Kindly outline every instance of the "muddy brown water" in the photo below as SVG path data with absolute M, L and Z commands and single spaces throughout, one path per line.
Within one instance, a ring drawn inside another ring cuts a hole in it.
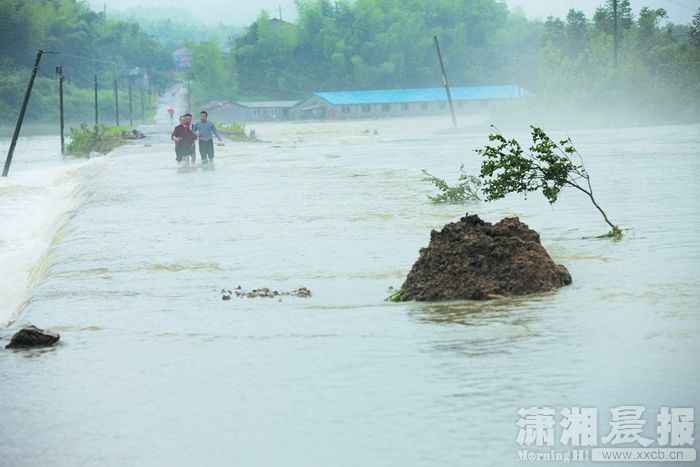
M 644 433 L 653 438 L 658 407 L 700 407 L 699 352 L 700 234 L 700 126 L 684 126 L 571 131 L 553 136 L 571 136 L 584 157 L 600 202 L 614 221 L 631 230 L 621 242 L 589 239 L 608 230 L 593 207 L 579 193 L 565 192 L 553 207 L 538 194 L 464 206 L 430 204 L 425 196 L 434 190 L 421 179 L 421 168 L 454 181 L 461 163 L 475 173 L 479 162 L 471 151 L 485 141 L 485 131 L 454 133 L 436 131 L 450 123 L 444 120 L 259 125 L 254 128 L 267 143 L 231 143 L 218 148 L 214 170 L 177 170 L 164 125 L 144 127 L 153 137 L 148 148 L 139 141 L 101 159 L 60 163 L 55 157 L 56 137 L 28 137 L 19 144 L 11 177 L 0 182 L 0 253 L 4 282 L 0 336 L 4 345 L 19 326 L 29 322 L 61 333 L 61 345 L 42 351 L 0 351 L 0 465 L 36 465 L 38 459 L 54 465 L 263 465 L 406 466 L 523 465 L 517 461 L 518 409 L 533 406 L 598 408 L 600 436 L 609 431 L 609 408 L 621 405 L 645 405 L 649 419 Z M 493 302 L 385 303 L 389 286 L 399 287 L 432 229 L 463 215 L 468 210 L 491 222 L 513 214 L 538 231 L 552 258 L 570 269 L 574 283 L 556 293 Z M 240 285 L 247 290 L 263 287 L 289 291 L 304 286 L 313 291 L 312 298 L 221 300 L 220 291 Z

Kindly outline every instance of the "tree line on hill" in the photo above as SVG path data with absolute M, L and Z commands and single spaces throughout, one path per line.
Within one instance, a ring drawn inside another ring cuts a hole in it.
M 564 18 L 530 19 L 495 0 L 297 0 L 297 21 L 280 21 L 264 12 L 242 32 L 232 27 L 230 39 L 222 46 L 220 26 L 216 36 L 205 40 L 184 42 L 193 54 L 191 70 L 193 102 L 200 104 L 212 99 L 297 99 L 313 91 L 424 87 L 439 87 L 442 83 L 432 38 L 438 36 L 452 85 L 518 84 L 537 96 L 526 104 L 544 111 L 585 112 L 592 109 L 622 116 L 634 114 L 639 120 L 697 120 L 700 115 L 700 8 L 688 25 L 669 24 L 665 10 L 645 7 L 634 13 L 628 0 L 618 0 L 618 63 L 614 65 L 612 0 L 604 0 L 591 18 L 573 8 Z M 35 48 L 55 48 L 80 56 L 106 60 L 117 64 L 51 56 L 43 63 L 45 71 L 60 59 L 71 82 L 76 105 L 89 96 L 92 75 L 97 71 L 107 84 L 116 69 L 137 66 L 150 68 L 156 84 L 163 87 L 172 77 L 172 53 L 136 24 L 108 19 L 75 0 L 39 0 L 28 3 L 17 0 L 0 0 L 0 35 L 5 43 L 17 44 L 0 52 L 0 65 L 5 71 L 0 78 L 0 105 L 3 117 L 15 115 Z M 44 76 L 38 85 L 41 98 L 34 105 L 35 117 L 54 104 L 54 84 Z M 149 27 L 161 31 L 164 24 L 153 23 Z
M 564 18 L 549 17 L 544 21 L 529 19 L 517 10 L 511 13 L 503 3 L 493 0 L 359 0 L 355 1 L 301 0 L 297 2 L 298 18 L 294 23 L 280 21 L 264 12 L 240 35 L 232 39 L 230 51 L 223 50 L 212 40 L 190 45 L 194 55 L 192 71 L 197 87 L 198 100 L 243 97 L 250 99 L 296 99 L 312 91 L 425 87 L 440 86 L 442 82 L 432 39 L 435 34 L 440 40 L 448 74 L 452 85 L 519 84 L 537 96 L 526 103 L 528 113 L 534 108 L 545 113 L 582 114 L 589 112 L 629 119 L 631 124 L 649 121 L 687 121 L 700 119 L 700 8 L 688 25 L 668 23 L 666 10 L 644 7 L 637 13 L 632 11 L 629 0 L 618 0 L 618 63 L 614 64 L 614 20 L 612 0 L 604 0 L 591 18 L 572 8 Z
M 37 50 L 60 51 L 61 55 L 47 54 L 43 56 L 27 114 L 29 120 L 51 120 L 58 114 L 58 100 L 55 66 L 62 66 L 65 77 L 65 114 L 68 121 L 90 121 L 93 110 L 93 90 L 94 76 L 98 75 L 99 111 L 114 119 L 113 83 L 116 78 L 121 93 L 120 113 L 123 119 L 128 117 L 126 105 L 129 70 L 139 67 L 147 71 L 151 81 L 151 91 L 162 89 L 170 83 L 174 66 L 172 55 L 156 39 L 143 31 L 137 24 L 109 19 L 104 14 L 92 11 L 85 3 L 74 0 L 0 0 L 0 43 L 4 44 L 0 53 L 0 122 L 10 123 L 16 120 Z M 148 89 L 134 89 L 137 94 Z M 139 83 L 131 83 L 137 88 Z

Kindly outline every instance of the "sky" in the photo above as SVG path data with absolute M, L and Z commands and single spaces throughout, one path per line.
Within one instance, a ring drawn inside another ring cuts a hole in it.
M 188 11 L 200 21 L 210 24 L 220 23 L 243 26 L 250 24 L 263 8 L 277 18 L 281 6 L 283 20 L 295 20 L 296 12 L 293 0 L 258 0 L 254 2 L 247 0 L 209 0 L 198 2 L 190 0 L 149 0 L 147 4 L 149 8 L 175 9 Z M 550 15 L 564 17 L 570 8 L 581 9 L 590 17 L 603 0 L 504 0 L 511 9 L 521 7 L 529 17 L 545 18 Z M 636 14 L 642 6 L 667 9 L 670 20 L 676 23 L 688 23 L 700 6 L 700 0 L 630 0 L 631 6 Z M 101 11 L 106 3 L 108 11 L 121 11 L 144 6 L 143 0 L 87 0 L 93 9 Z

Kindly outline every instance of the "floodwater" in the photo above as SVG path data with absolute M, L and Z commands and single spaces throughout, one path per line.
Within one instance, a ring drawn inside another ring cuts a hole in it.
M 700 125 L 554 132 L 556 138 L 570 136 L 584 157 L 600 202 L 614 222 L 630 229 L 620 242 L 590 238 L 608 230 L 589 201 L 577 192 L 564 192 L 552 208 L 539 194 L 465 206 L 431 204 L 425 196 L 435 190 L 421 178 L 421 168 L 454 181 L 463 162 L 468 173 L 479 171 L 474 149 L 484 143 L 488 127 L 457 133 L 439 131 L 450 124 L 447 119 L 253 125 L 264 143 L 232 143 L 218 148 L 214 169 L 177 170 L 165 123 L 143 127 L 151 138 L 125 146 L 106 157 L 62 162 L 57 155 L 58 137 L 25 137 L 19 143 L 9 178 L 0 181 L 1 330 L 2 344 L 22 325 L 30 323 L 61 332 L 61 344 L 42 351 L 0 351 L 0 465 L 465 466 L 517 465 L 518 410 L 522 407 L 597 407 L 599 435 L 609 433 L 609 409 L 621 405 L 645 405 L 646 437 L 655 436 L 655 416 L 660 406 L 700 408 L 700 375 L 698 371 L 700 280 Z M 557 293 L 491 302 L 387 303 L 388 287 L 399 287 L 431 232 L 468 211 L 492 222 L 513 214 L 538 231 L 553 259 L 569 268 L 575 282 Z M 263 287 L 289 291 L 303 285 L 314 293 L 311 298 L 221 300 L 221 289 Z

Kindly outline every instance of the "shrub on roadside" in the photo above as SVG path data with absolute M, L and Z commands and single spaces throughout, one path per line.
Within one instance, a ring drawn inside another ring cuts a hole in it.
M 217 123 L 216 126 L 222 136 L 225 136 L 234 141 L 242 141 L 255 142 L 259 141 L 253 129 L 248 132 L 247 133 L 245 124 L 233 121 L 230 125 L 220 124 Z
M 121 135 L 124 131 L 129 132 L 129 127 L 125 126 L 113 126 L 97 125 L 91 127 L 84 123 L 82 123 L 79 128 L 70 128 L 69 142 L 66 148 L 67 154 L 72 156 L 85 157 L 94 152 L 102 154 L 106 154 L 118 147 L 126 143 L 127 139 Z

